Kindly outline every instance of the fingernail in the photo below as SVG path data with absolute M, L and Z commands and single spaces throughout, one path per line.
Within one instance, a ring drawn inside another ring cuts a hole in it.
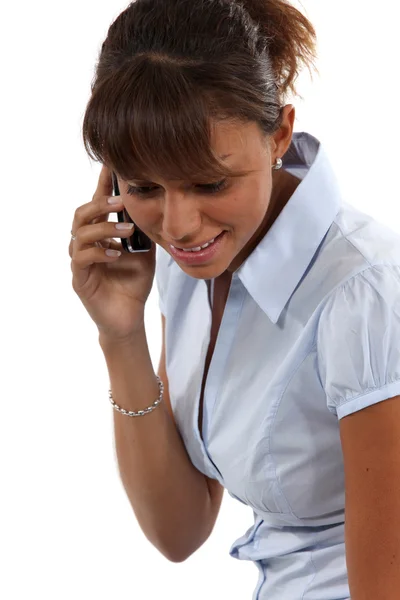
M 115 225 L 116 229 L 122 230 L 127 229 L 132 229 L 134 225 L 133 223 L 119 223 Z
M 120 204 L 121 202 L 121 200 L 119 196 L 113 196 L 108 198 L 107 202 L 112 205 L 116 204 Z

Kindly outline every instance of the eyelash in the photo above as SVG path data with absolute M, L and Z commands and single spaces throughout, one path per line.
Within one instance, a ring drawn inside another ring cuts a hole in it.
M 227 180 L 225 179 L 220 182 L 209 184 L 199 184 L 199 187 L 203 188 L 204 192 L 207 194 L 214 194 L 219 192 L 226 188 L 227 184 Z M 128 185 L 127 192 L 130 195 L 134 195 L 143 196 L 151 194 L 149 190 L 151 190 L 155 187 L 135 187 Z

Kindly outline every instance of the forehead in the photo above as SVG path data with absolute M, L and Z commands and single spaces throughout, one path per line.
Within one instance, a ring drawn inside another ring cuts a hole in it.
M 212 124 L 211 143 L 214 152 L 219 156 L 221 160 L 226 161 L 229 166 L 234 168 L 245 169 L 251 166 L 256 167 L 258 159 L 265 150 L 265 143 L 258 127 L 255 123 L 230 123 L 225 122 Z M 142 183 L 152 183 L 161 180 L 155 173 L 138 173 L 136 178 L 126 181 L 133 184 Z M 167 179 L 168 182 L 177 181 L 182 181 L 177 179 Z
M 213 125 L 211 138 L 213 147 L 217 153 L 221 156 L 228 154 L 241 155 L 246 155 L 250 152 L 256 151 L 262 146 L 263 142 L 260 130 L 256 123 L 226 123 L 224 122 Z
M 140 182 L 150 183 L 160 178 L 158 178 L 154 175 L 153 174 L 145 175 L 138 174 L 136 178 L 127 181 L 127 183 Z M 228 158 L 233 155 L 231 154 L 227 154 L 220 156 L 220 160 L 224 160 Z M 184 180 L 178 179 L 166 179 L 165 181 L 171 182 L 175 181 L 179 182 Z

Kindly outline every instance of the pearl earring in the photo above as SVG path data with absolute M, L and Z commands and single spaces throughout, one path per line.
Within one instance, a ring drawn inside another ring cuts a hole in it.
M 272 166 L 273 171 L 274 170 L 278 170 L 282 167 L 283 163 L 281 159 L 282 158 L 277 158 L 276 161 L 275 165 Z

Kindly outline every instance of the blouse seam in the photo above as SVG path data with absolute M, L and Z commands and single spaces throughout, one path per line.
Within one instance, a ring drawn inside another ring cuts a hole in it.
M 336 293 L 347 285 L 351 281 L 357 277 L 364 278 L 369 283 L 364 274 L 367 270 L 375 269 L 382 267 L 400 268 L 400 265 L 393 263 L 382 263 L 374 265 L 370 263 L 365 259 L 370 266 L 369 266 L 355 274 L 344 282 L 345 283 L 340 284 L 330 292 L 324 302 L 324 308 Z M 336 401 L 326 393 L 325 388 L 323 388 L 327 398 L 336 409 L 338 405 L 342 406 L 351 401 L 368 394 L 378 389 L 382 389 L 375 385 L 375 387 L 369 388 L 367 390 L 363 390 L 358 396 L 354 396 L 350 398 L 345 398 L 339 397 Z M 389 381 L 385 385 L 389 383 L 397 382 L 398 380 Z M 349 243 L 353 245 L 348 239 L 344 236 Z M 318 376 L 320 372 L 318 364 Z M 318 361 L 318 351 L 317 353 L 317 363 Z M 358 251 L 358 249 L 354 246 Z
M 369 270 L 373 269 L 377 269 L 381 267 L 385 268 L 389 267 L 390 268 L 396 267 L 394 268 L 400 269 L 400 265 L 394 263 L 390 263 L 371 264 L 360 271 L 356 273 L 347 279 L 343 282 L 339 284 L 329 292 L 327 296 L 321 301 L 326 305 L 330 299 L 334 296 L 336 292 L 340 290 L 350 283 L 355 278 L 361 276 L 365 278 L 364 273 Z
M 369 267 L 373 268 L 379 266 L 390 266 L 400 268 L 400 265 L 394 262 L 389 263 L 385 262 L 382 262 L 378 264 L 372 264 L 366 257 L 360 248 L 359 248 L 348 238 L 347 234 L 344 233 L 343 230 L 337 222 L 335 219 L 335 224 L 346 241 L 349 244 L 362 256 L 364 260 L 368 263 Z
M 369 388 L 361 393 L 355 396 L 345 399 L 340 397 L 337 401 L 334 400 L 326 394 L 327 398 L 335 405 L 335 408 L 342 407 L 348 403 L 368 395 L 376 391 L 381 390 L 391 384 L 400 382 L 400 377 L 395 379 L 388 379 L 384 385 L 380 386 L 376 386 L 372 388 Z
M 313 560 L 313 555 L 315 551 L 316 550 L 320 547 L 318 545 L 315 549 L 310 552 L 310 561 L 312 566 L 314 570 L 314 575 L 311 580 L 307 585 L 302 596 L 302 599 L 300 600 L 305 600 L 305 596 L 316 577 L 317 571 L 315 564 Z
M 349 240 L 347 236 L 343 231 L 343 230 L 337 222 L 338 221 L 334 220 L 336 225 L 343 237 L 346 241 L 349 244 L 359 253 L 368 264 L 371 268 L 373 266 L 364 255 L 360 249 L 350 240 Z
M 282 489 L 281 483 L 278 475 L 277 474 L 277 469 L 272 450 L 271 445 L 272 440 L 270 434 L 269 438 L 270 442 L 269 454 L 272 465 L 274 470 L 275 480 L 277 483 L 278 490 L 281 496 L 285 501 L 290 511 L 290 514 L 297 519 L 301 519 L 301 517 L 298 517 L 294 512 L 289 502 Z M 277 413 L 281 402 L 287 388 L 291 383 L 293 378 L 300 368 L 305 361 L 316 348 L 318 344 L 314 343 L 314 344 L 310 350 L 288 379 L 287 384 L 281 394 L 278 402 L 276 406 L 275 414 L 273 416 L 270 431 L 272 431 Z

